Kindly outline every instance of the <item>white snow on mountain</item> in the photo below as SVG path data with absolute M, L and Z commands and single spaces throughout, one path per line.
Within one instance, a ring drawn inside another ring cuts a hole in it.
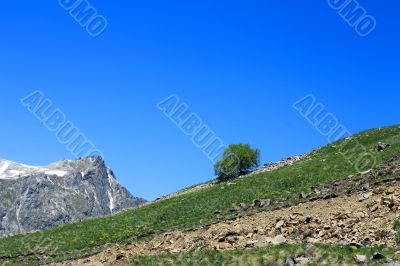
M 70 166 L 69 169 L 60 169 L 60 165 L 61 167 L 65 161 L 61 161 L 51 165 L 42 167 L 25 165 L 25 164 L 16 163 L 11 161 L 0 159 L 0 179 L 10 179 L 14 180 L 26 176 L 30 176 L 36 174 L 40 174 L 44 175 L 53 176 L 63 177 L 70 172 L 67 170 L 72 170 Z

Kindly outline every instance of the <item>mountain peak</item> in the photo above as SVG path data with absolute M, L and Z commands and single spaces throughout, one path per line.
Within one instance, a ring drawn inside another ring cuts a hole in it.
M 144 200 L 133 196 L 122 186 L 118 183 L 111 169 L 107 167 L 102 157 L 86 157 L 75 160 L 60 160 L 45 166 L 31 166 L 6 160 L 0 158 L 0 196 L 2 200 L 0 204 L 0 236 L 20 233 L 47 228 L 57 225 L 87 218 L 111 214 L 118 211 L 143 204 Z

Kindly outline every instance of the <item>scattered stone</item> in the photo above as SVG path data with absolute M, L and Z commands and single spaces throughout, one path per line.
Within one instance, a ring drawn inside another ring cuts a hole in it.
M 309 243 L 315 244 L 321 242 L 317 239 L 313 238 L 308 238 L 307 241 Z
M 364 183 L 366 184 L 363 184 L 362 188 L 365 192 L 366 191 L 370 188 L 370 184 L 369 183 Z
M 396 192 L 392 189 L 387 189 L 389 190 L 385 191 L 386 196 L 387 195 L 391 195 L 395 193 Z
M 331 226 L 327 224 L 325 225 L 324 226 L 324 230 L 330 230 L 331 228 Z
M 361 248 L 364 246 L 360 243 L 354 242 L 352 242 L 348 245 L 351 247 Z
M 372 192 L 369 192 L 364 194 L 359 198 L 359 202 L 365 201 L 366 200 L 370 198 L 373 194 Z
M 286 158 L 278 162 L 274 163 L 267 163 L 261 168 L 254 171 L 253 174 L 269 172 L 287 166 L 291 165 L 303 158 L 307 157 L 309 154 L 309 153 L 301 155 L 292 157 L 290 157 Z
M 309 259 L 305 257 L 299 257 L 295 259 L 296 266 L 304 266 L 308 265 Z
M 378 210 L 379 209 L 379 205 L 374 205 L 371 209 L 370 211 L 373 213 L 374 212 Z
M 313 236 L 314 232 L 313 230 L 309 229 L 310 230 L 306 230 L 303 235 L 303 239 L 305 239 Z
M 271 200 L 267 199 L 268 200 L 256 200 L 254 201 L 252 206 L 256 208 L 262 208 L 270 205 L 271 204 Z
M 385 256 L 382 254 L 378 252 L 377 252 L 373 254 L 372 259 L 373 260 L 380 260 L 385 259 Z
M 400 266 L 400 262 L 391 260 L 387 260 L 383 265 L 386 266 Z
M 228 243 L 224 242 L 225 243 L 219 243 L 217 246 L 218 249 L 221 250 L 225 250 L 233 247 L 232 246 L 232 245 Z
M 309 259 L 305 257 L 300 257 L 293 260 L 296 262 L 296 266 L 304 266 L 309 265 Z
M 247 205 L 244 203 L 240 203 L 238 206 L 238 208 L 242 209 L 240 210 L 244 210 L 248 209 Z
M 276 224 L 275 229 L 279 229 L 284 225 L 284 221 L 282 220 L 280 221 Z
M 293 258 L 291 257 L 287 257 L 285 264 L 285 266 L 295 266 L 296 263 L 295 262 Z
M 308 194 L 307 194 L 303 192 L 299 194 L 299 199 L 306 199 L 308 196 Z
M 255 240 L 253 241 L 247 241 L 245 247 L 247 248 L 252 247 L 259 241 Z
M 124 254 L 117 254 L 116 257 L 116 261 L 121 260 L 126 257 L 125 256 Z
M 259 247 L 263 246 L 267 246 L 270 242 L 271 244 L 272 239 L 271 238 L 266 236 L 267 235 L 256 235 L 254 240 L 253 241 L 255 242 L 254 245 Z
M 382 143 L 377 143 L 379 144 L 375 146 L 375 151 L 380 152 L 382 152 L 389 148 L 390 148 L 391 145 L 390 144 Z
M 356 255 L 355 258 L 354 258 L 357 263 L 363 264 L 367 262 L 367 256 L 363 255 Z
M 287 242 L 287 240 L 283 235 L 279 235 L 277 236 L 272 240 L 272 244 L 275 245 L 277 245 L 282 244 Z
M 229 231 L 225 233 L 224 236 L 219 239 L 219 242 L 224 242 L 228 240 L 229 240 L 230 237 L 238 236 L 239 234 L 237 232 L 231 231 Z

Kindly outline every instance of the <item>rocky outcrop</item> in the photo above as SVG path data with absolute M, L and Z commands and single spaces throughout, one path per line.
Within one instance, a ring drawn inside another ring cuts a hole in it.
M 142 204 L 144 200 L 134 197 L 123 187 L 117 181 L 112 171 L 108 168 L 100 157 L 90 157 L 73 161 L 67 160 L 60 161 L 45 167 L 33 167 L 4 160 L 0 160 L 0 236 L 12 235 L 49 228 L 54 226 L 92 217 L 107 215 L 124 209 Z
M 282 159 L 281 161 L 269 163 L 264 164 L 264 166 L 258 169 L 251 173 L 252 174 L 256 174 L 270 172 L 281 168 L 284 167 L 292 165 L 297 162 L 309 155 L 311 153 L 307 153 L 305 154 L 299 155 Z
M 382 152 L 386 150 L 392 146 L 390 144 L 382 143 L 381 142 L 375 147 L 375 151 L 380 152 Z

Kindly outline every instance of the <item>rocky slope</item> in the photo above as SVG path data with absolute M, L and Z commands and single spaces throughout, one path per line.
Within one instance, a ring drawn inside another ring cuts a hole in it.
M 108 168 L 100 157 L 90 157 L 73 161 L 67 160 L 60 161 L 44 167 L 33 167 L 0 159 L 0 236 L 12 235 L 49 228 L 58 225 L 87 218 L 111 214 L 126 208 L 137 206 L 145 201 L 134 197 L 123 187 L 117 181 L 112 171 Z

